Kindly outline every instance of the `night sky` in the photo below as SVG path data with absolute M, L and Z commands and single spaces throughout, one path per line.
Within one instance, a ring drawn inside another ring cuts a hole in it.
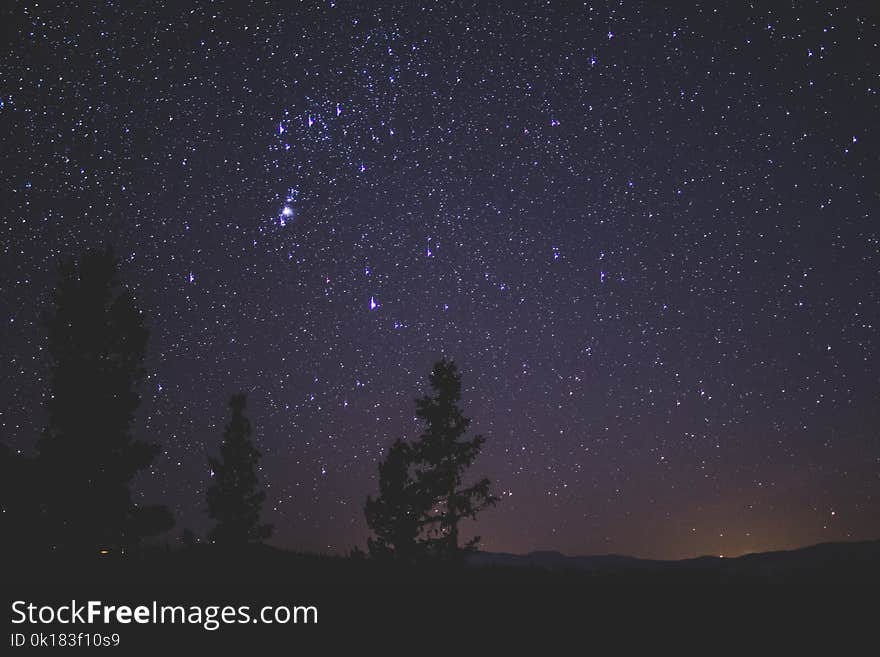
M 464 409 L 488 441 L 471 474 L 489 476 L 502 501 L 465 530 L 483 535 L 483 549 L 516 552 L 553 548 L 569 554 L 618 553 L 664 558 L 747 552 L 880 536 L 880 259 L 878 125 L 880 114 L 880 18 L 870 3 L 599 3 L 546 2 L 476 8 L 460 2 L 350 3 L 239 3 L 4 3 L 0 87 L 0 333 L 1 440 L 31 454 L 45 420 L 46 339 L 38 315 L 48 302 L 59 258 L 110 242 L 152 330 L 137 437 L 162 443 L 162 454 L 134 483 L 138 500 L 170 504 L 181 528 L 206 531 L 207 455 L 217 453 L 230 393 L 247 391 L 276 546 L 338 553 L 366 543 L 363 500 L 377 489 L 377 465 L 394 438 L 418 436 L 414 398 L 424 392 L 431 363 L 444 354 L 464 371 Z

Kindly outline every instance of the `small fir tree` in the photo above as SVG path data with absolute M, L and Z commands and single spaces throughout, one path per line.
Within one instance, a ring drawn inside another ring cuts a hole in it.
M 224 431 L 224 436 L 220 451 L 220 458 L 208 458 L 213 480 L 207 491 L 208 514 L 217 523 L 208 534 L 209 541 L 225 547 L 239 547 L 252 543 L 262 542 L 270 536 L 273 528 L 271 524 L 260 524 L 260 518 L 265 492 L 257 489 L 258 479 L 256 470 L 260 454 L 251 441 L 251 424 L 245 415 L 246 399 L 245 394 L 235 394 L 230 399 L 231 418 Z

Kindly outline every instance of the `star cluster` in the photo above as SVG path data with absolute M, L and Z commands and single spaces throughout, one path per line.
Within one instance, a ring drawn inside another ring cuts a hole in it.
M 0 189 L 2 440 L 30 453 L 41 429 L 46 361 L 40 311 L 48 301 L 57 259 L 105 241 L 114 245 L 152 332 L 138 435 L 162 443 L 162 454 L 136 484 L 139 498 L 171 504 L 181 526 L 204 532 L 207 455 L 217 450 L 229 394 L 246 391 L 268 490 L 266 511 L 279 546 L 343 553 L 366 539 L 363 498 L 376 490 L 376 466 L 393 439 L 418 435 L 413 399 L 423 391 L 431 362 L 444 354 L 464 370 L 465 410 L 489 440 L 475 468 L 490 477 L 503 500 L 477 522 L 485 549 L 520 552 L 547 547 L 571 553 L 617 552 L 659 557 L 741 553 L 824 541 L 877 537 L 880 508 L 880 379 L 877 358 L 880 233 L 878 229 L 878 18 L 864 8 L 815 2 L 690 4 L 541 2 L 484 7 L 462 2 L 350 3 L 341 1 L 296 3 L 13 4 L 1 9 L 7 35 L 0 65 Z

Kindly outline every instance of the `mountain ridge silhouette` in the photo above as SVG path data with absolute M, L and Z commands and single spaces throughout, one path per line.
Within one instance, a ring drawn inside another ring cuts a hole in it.
M 833 563 L 880 562 L 880 539 L 848 542 L 826 542 L 798 548 L 748 553 L 734 557 L 706 555 L 681 559 L 654 559 L 615 554 L 583 555 L 567 555 L 555 550 L 537 550 L 522 554 L 502 552 L 476 552 L 468 557 L 468 563 L 473 566 L 533 567 L 551 570 L 609 571 L 622 570 L 659 570 L 713 568 L 724 571 L 748 572 L 821 568 Z

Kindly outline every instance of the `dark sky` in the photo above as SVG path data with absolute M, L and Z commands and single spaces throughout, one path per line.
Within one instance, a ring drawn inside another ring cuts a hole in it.
M 339 2 L 243 3 L 4 3 L 0 87 L 0 366 L 2 440 L 29 453 L 44 421 L 45 337 L 38 320 L 59 258 L 108 241 L 114 246 L 152 331 L 138 436 L 163 443 L 163 453 L 136 483 L 139 499 L 172 505 L 181 526 L 204 532 L 207 455 L 217 450 L 230 393 L 247 391 L 277 545 L 339 553 L 365 542 L 364 498 L 376 490 L 377 464 L 394 438 L 418 436 L 414 402 L 436 357 L 453 357 L 464 372 L 465 410 L 489 440 L 472 473 L 491 477 L 502 502 L 477 523 L 485 549 L 523 552 L 536 549 L 662 557 L 741 553 L 827 541 L 880 537 L 880 373 L 878 366 L 880 31 L 872 3 L 591 3 L 546 2 L 475 9 L 468 2 L 406 2 L 395 8 Z

